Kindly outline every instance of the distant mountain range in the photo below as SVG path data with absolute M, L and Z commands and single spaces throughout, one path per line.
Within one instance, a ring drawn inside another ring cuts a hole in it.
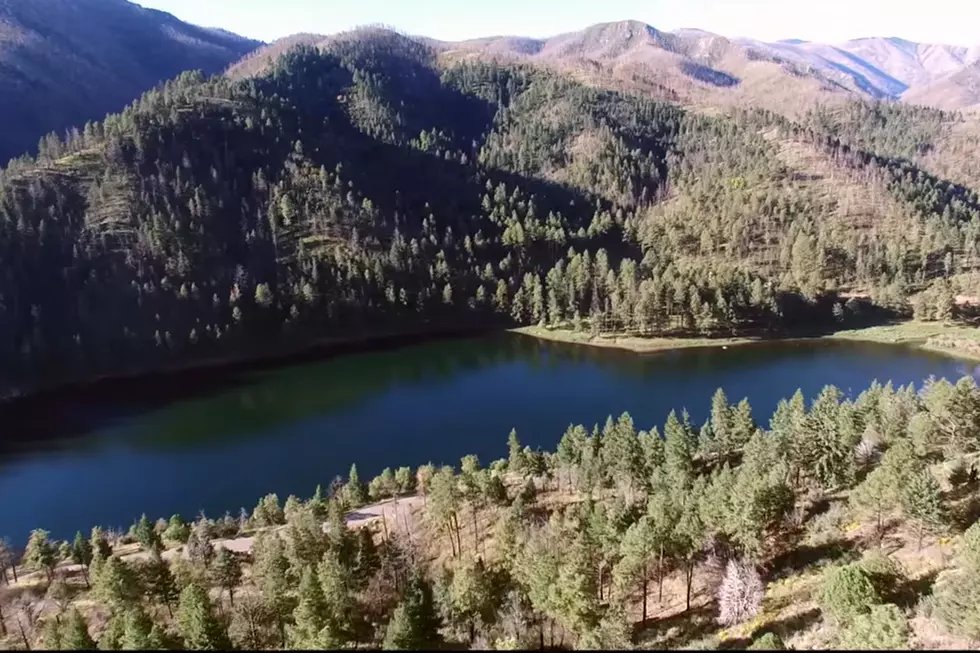
M 731 39 L 695 28 L 666 32 L 636 20 L 594 25 L 581 31 L 540 39 L 512 36 L 491 37 L 461 42 L 446 42 L 420 37 L 448 61 L 476 58 L 528 62 L 573 74 L 578 79 L 696 106 L 759 106 L 787 115 L 800 115 L 817 103 L 831 104 L 856 98 L 898 100 L 950 110 L 980 109 L 980 46 L 972 48 L 911 42 L 898 38 L 866 38 L 833 45 L 790 39 L 772 43 L 749 39 Z M 6 129 L 0 134 L 0 161 L 36 149 L 39 138 L 52 131 L 61 132 L 120 109 L 145 90 L 188 69 L 199 69 L 208 74 L 228 69 L 231 76 L 256 75 L 292 46 L 324 44 L 339 35 L 296 34 L 268 45 L 221 30 L 193 26 L 163 12 L 146 9 L 125 0 L 0 0 L 0 117 Z
M 751 103 L 785 113 L 805 112 L 815 102 L 833 102 L 859 98 L 904 101 L 950 110 L 980 108 L 980 46 L 972 48 L 912 42 L 898 38 L 865 38 L 834 45 L 791 39 L 771 43 L 750 39 L 731 39 L 695 28 L 664 32 L 642 22 L 626 21 L 593 25 L 581 31 L 540 39 L 515 36 L 490 37 L 454 43 L 422 38 L 450 60 L 475 58 L 532 62 L 633 90 L 644 91 L 687 103 L 721 105 Z M 261 49 L 231 69 L 234 75 L 255 74 L 284 51 L 298 44 L 325 44 L 337 36 L 298 33 Z
M 189 69 L 199 69 L 209 74 L 218 72 L 262 44 L 221 30 L 203 28 L 187 24 L 166 13 L 148 9 L 123 0 L 0 0 L 0 141 L 0 162 L 37 148 L 39 138 L 52 131 L 62 132 L 68 128 L 104 118 L 106 113 L 117 111 L 148 89 Z

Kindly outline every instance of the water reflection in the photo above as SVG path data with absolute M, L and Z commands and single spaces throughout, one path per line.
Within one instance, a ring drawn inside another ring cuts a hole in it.
M 454 340 L 199 381 L 138 384 L 110 396 L 61 397 L 60 402 L 4 422 L 20 429 L 48 429 L 55 437 L 5 452 L 0 462 L 0 494 L 19 499 L 0 503 L 0 533 L 22 539 L 31 528 L 43 526 L 62 538 L 95 524 L 127 525 L 145 511 L 153 517 L 179 512 L 189 516 L 204 508 L 210 515 L 251 505 L 266 492 L 307 495 L 356 462 L 364 476 L 376 474 L 385 466 L 416 465 L 429 461 L 455 464 L 463 454 L 476 453 L 485 463 L 504 455 L 507 432 L 515 427 L 524 443 L 551 449 L 569 423 L 601 424 L 607 416 L 629 411 L 640 429 L 662 424 L 669 410 L 687 408 L 695 424 L 705 420 L 714 390 L 721 386 L 734 401 L 748 395 L 758 422 L 765 424 L 779 399 L 790 395 L 799 387 L 811 398 L 828 382 L 854 395 L 875 380 L 919 384 L 931 374 L 953 378 L 980 368 L 941 356 L 896 346 L 822 342 L 790 342 L 636 355 L 628 352 L 544 342 L 521 336 L 504 335 L 474 340 Z

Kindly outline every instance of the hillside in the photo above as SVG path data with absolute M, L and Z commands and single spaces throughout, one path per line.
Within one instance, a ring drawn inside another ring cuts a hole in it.
M 86 122 L 104 118 L 107 113 L 118 111 L 146 90 L 187 70 L 199 69 L 208 74 L 219 72 L 260 44 L 225 32 L 186 24 L 165 13 L 144 8 L 124 0 L 3 0 L 0 4 L 0 119 L 6 127 L 0 137 L 0 161 L 5 162 L 28 151 L 36 152 L 39 139 L 53 131 L 61 135 L 72 126 L 81 129 Z
M 964 109 L 980 107 L 980 58 L 971 64 L 932 81 L 928 84 L 911 90 L 903 96 L 903 100 L 912 103 L 923 104 L 948 109 Z
M 257 75 L 237 81 L 187 74 L 144 97 L 125 111 L 62 142 L 46 142 L 37 161 L 19 161 L 0 174 L 0 253 L 9 270 L 0 284 L 4 320 L 0 322 L 0 356 L 7 392 L 53 382 L 261 351 L 378 330 L 540 324 L 648 335 L 782 333 L 831 321 L 835 292 L 868 289 L 880 307 L 904 313 L 907 293 L 978 265 L 977 194 L 910 164 L 909 153 L 928 152 L 946 118 L 937 113 L 935 130 L 910 129 L 923 118 L 900 107 L 844 117 L 860 128 L 849 134 L 830 113 L 795 122 L 758 110 L 711 117 L 659 101 L 587 86 L 545 68 L 474 61 L 444 68 L 437 51 L 418 41 L 377 28 L 334 37 L 319 49 L 301 45 Z M 857 318 L 860 308 L 834 309 L 838 320 Z

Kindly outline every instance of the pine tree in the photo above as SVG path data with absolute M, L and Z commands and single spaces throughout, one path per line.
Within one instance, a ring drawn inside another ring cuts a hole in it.
M 178 514 L 174 514 L 169 519 L 167 528 L 163 534 L 163 538 L 172 542 L 186 544 L 190 535 L 191 530 L 190 526 L 184 522 Z
M 261 533 L 256 538 L 253 549 L 254 563 L 252 571 L 265 603 L 275 620 L 281 643 L 285 647 L 285 624 L 290 619 L 296 603 L 290 593 L 291 575 L 289 560 L 286 556 L 283 544 L 279 535 Z
M 31 533 L 23 558 L 23 565 L 36 571 L 43 571 L 46 575 L 48 582 L 52 581 L 54 569 L 57 565 L 57 549 L 50 539 L 47 531 L 36 529 Z
M 147 517 L 144 512 L 135 526 L 133 530 L 135 537 L 140 544 L 147 549 L 155 547 L 162 547 L 159 534 L 155 531 L 153 523 Z
M 163 559 L 159 551 L 154 548 L 150 550 L 149 558 L 141 567 L 142 584 L 148 596 L 166 606 L 171 616 L 173 616 L 173 609 L 179 598 L 179 592 L 176 579 L 168 564 Z
M 316 568 L 317 578 L 328 606 L 326 618 L 327 631 L 321 635 L 329 642 L 345 642 L 356 639 L 361 627 L 358 604 L 353 589 L 355 578 L 351 568 L 344 565 L 335 552 L 328 552 L 322 559 Z
M 216 556 L 211 569 L 212 578 L 217 585 L 228 592 L 230 605 L 234 607 L 234 593 L 236 588 L 241 584 L 242 576 L 242 568 L 241 563 L 236 555 L 226 547 L 221 547 Z
M 380 558 L 377 547 L 375 544 L 372 532 L 367 528 L 362 528 L 357 531 L 357 549 L 355 569 L 355 577 L 359 585 L 364 586 L 368 581 L 380 567 Z
M 646 623 L 648 615 L 648 589 L 652 566 L 657 558 L 660 547 L 651 517 L 645 514 L 639 521 L 629 527 L 623 537 L 620 549 L 620 560 L 612 572 L 617 589 L 617 596 L 624 596 L 639 583 L 642 608 L 641 623 Z
M 515 429 L 512 429 L 508 437 L 508 470 L 513 473 L 522 474 L 526 471 L 527 463 L 524 453 L 524 449 L 521 445 Z
M 211 533 L 211 526 L 203 516 L 191 527 L 191 532 L 186 545 L 186 551 L 188 559 L 193 563 L 201 565 L 206 568 L 211 564 L 215 554 Z
M 86 586 L 89 586 L 89 568 L 92 562 L 93 552 L 90 542 L 80 532 L 77 532 L 72 545 L 71 558 L 74 563 L 83 567 L 85 576 Z
M 88 624 L 77 609 L 72 609 L 62 624 L 61 629 L 60 650 L 95 650 L 95 643 L 88 630 Z
M 368 500 L 367 494 L 367 490 L 360 480 L 356 465 L 352 465 L 349 474 L 347 483 L 344 489 L 344 496 L 347 503 L 351 508 L 357 508 L 366 504 Z
M 431 585 L 417 571 L 410 579 L 403 598 L 393 613 L 385 634 L 383 646 L 384 650 L 413 650 L 431 648 L 440 643 L 441 639 L 439 634 L 440 622 L 433 598 Z
M 861 564 L 851 563 L 838 568 L 831 568 L 825 572 L 820 599 L 821 607 L 840 624 L 847 624 L 858 615 L 868 613 L 873 605 L 880 603 L 880 598 L 869 574 Z
M 129 607 L 123 619 L 124 627 L 120 643 L 121 650 L 159 650 L 164 648 L 163 636 L 159 629 L 139 605 Z
M 918 547 L 920 550 L 925 533 L 941 533 L 948 527 L 950 520 L 943 498 L 942 490 L 932 473 L 925 469 L 920 472 L 912 475 L 903 486 L 902 497 L 902 505 L 905 513 L 915 526 L 918 540 Z
M 664 436 L 665 464 L 667 473 L 671 479 L 671 483 L 679 487 L 687 487 L 691 480 L 693 473 L 693 464 L 690 433 L 686 426 L 678 419 L 675 411 L 671 411 L 667 419 L 664 430 Z
M 291 647 L 297 649 L 321 649 L 321 634 L 326 628 L 328 606 L 318 579 L 311 569 L 307 568 L 303 572 L 298 595 L 298 604 L 293 614 L 295 625 L 288 630 L 288 640 Z
M 311 511 L 317 520 L 323 520 L 327 514 L 327 507 L 328 503 L 323 493 L 321 485 L 319 483 L 316 487 L 313 497 L 307 502 L 307 506 Z
M 872 606 L 868 613 L 855 616 L 840 632 L 837 643 L 841 650 L 904 650 L 909 648 L 909 632 L 908 621 L 897 606 L 890 604 Z
M 886 465 L 878 465 L 850 495 L 850 503 L 859 513 L 873 517 L 875 521 L 879 544 L 881 544 L 884 536 L 884 519 L 890 511 L 898 505 L 900 494 L 900 487 L 892 466 Z
M 424 505 L 427 506 L 428 497 L 431 481 L 435 473 L 435 467 L 430 463 L 419 467 L 416 473 L 416 484 L 418 492 L 422 496 Z
M 115 610 L 122 610 L 138 598 L 142 591 L 140 584 L 132 568 L 121 560 L 118 556 L 110 556 L 102 565 L 94 579 L 93 588 L 95 595 L 105 604 Z
M 231 646 L 224 628 L 216 616 L 207 591 L 196 583 L 192 583 L 181 592 L 177 616 L 178 629 L 186 648 L 190 650 L 215 650 L 226 649 Z

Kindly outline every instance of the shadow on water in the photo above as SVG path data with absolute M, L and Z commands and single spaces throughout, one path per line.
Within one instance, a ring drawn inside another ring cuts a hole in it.
M 7 403 L 0 413 L 5 432 L 0 460 L 0 494 L 17 494 L 25 499 L 0 505 L 0 534 L 18 535 L 38 526 L 48 528 L 54 537 L 70 537 L 79 527 L 128 525 L 144 511 L 153 517 L 206 510 L 210 515 L 251 505 L 266 492 L 307 495 L 356 463 L 365 479 L 387 466 L 457 463 L 462 455 L 474 452 L 485 464 L 505 454 L 507 433 L 515 427 L 524 445 L 552 449 L 569 423 L 591 426 L 628 410 L 640 430 L 662 425 L 670 410 L 687 408 L 695 425 L 706 418 L 713 392 L 721 386 L 733 401 L 748 396 L 758 422 L 766 424 L 777 402 L 800 388 L 809 399 L 830 382 L 849 395 L 862 391 L 873 380 L 920 383 L 931 374 L 959 377 L 964 365 L 953 359 L 901 347 L 825 341 L 789 341 L 645 354 L 548 342 L 507 333 L 484 337 L 423 342 L 413 346 L 328 357 L 284 366 L 258 366 L 227 370 L 206 370 L 93 385 L 74 392 L 50 393 L 41 400 Z

